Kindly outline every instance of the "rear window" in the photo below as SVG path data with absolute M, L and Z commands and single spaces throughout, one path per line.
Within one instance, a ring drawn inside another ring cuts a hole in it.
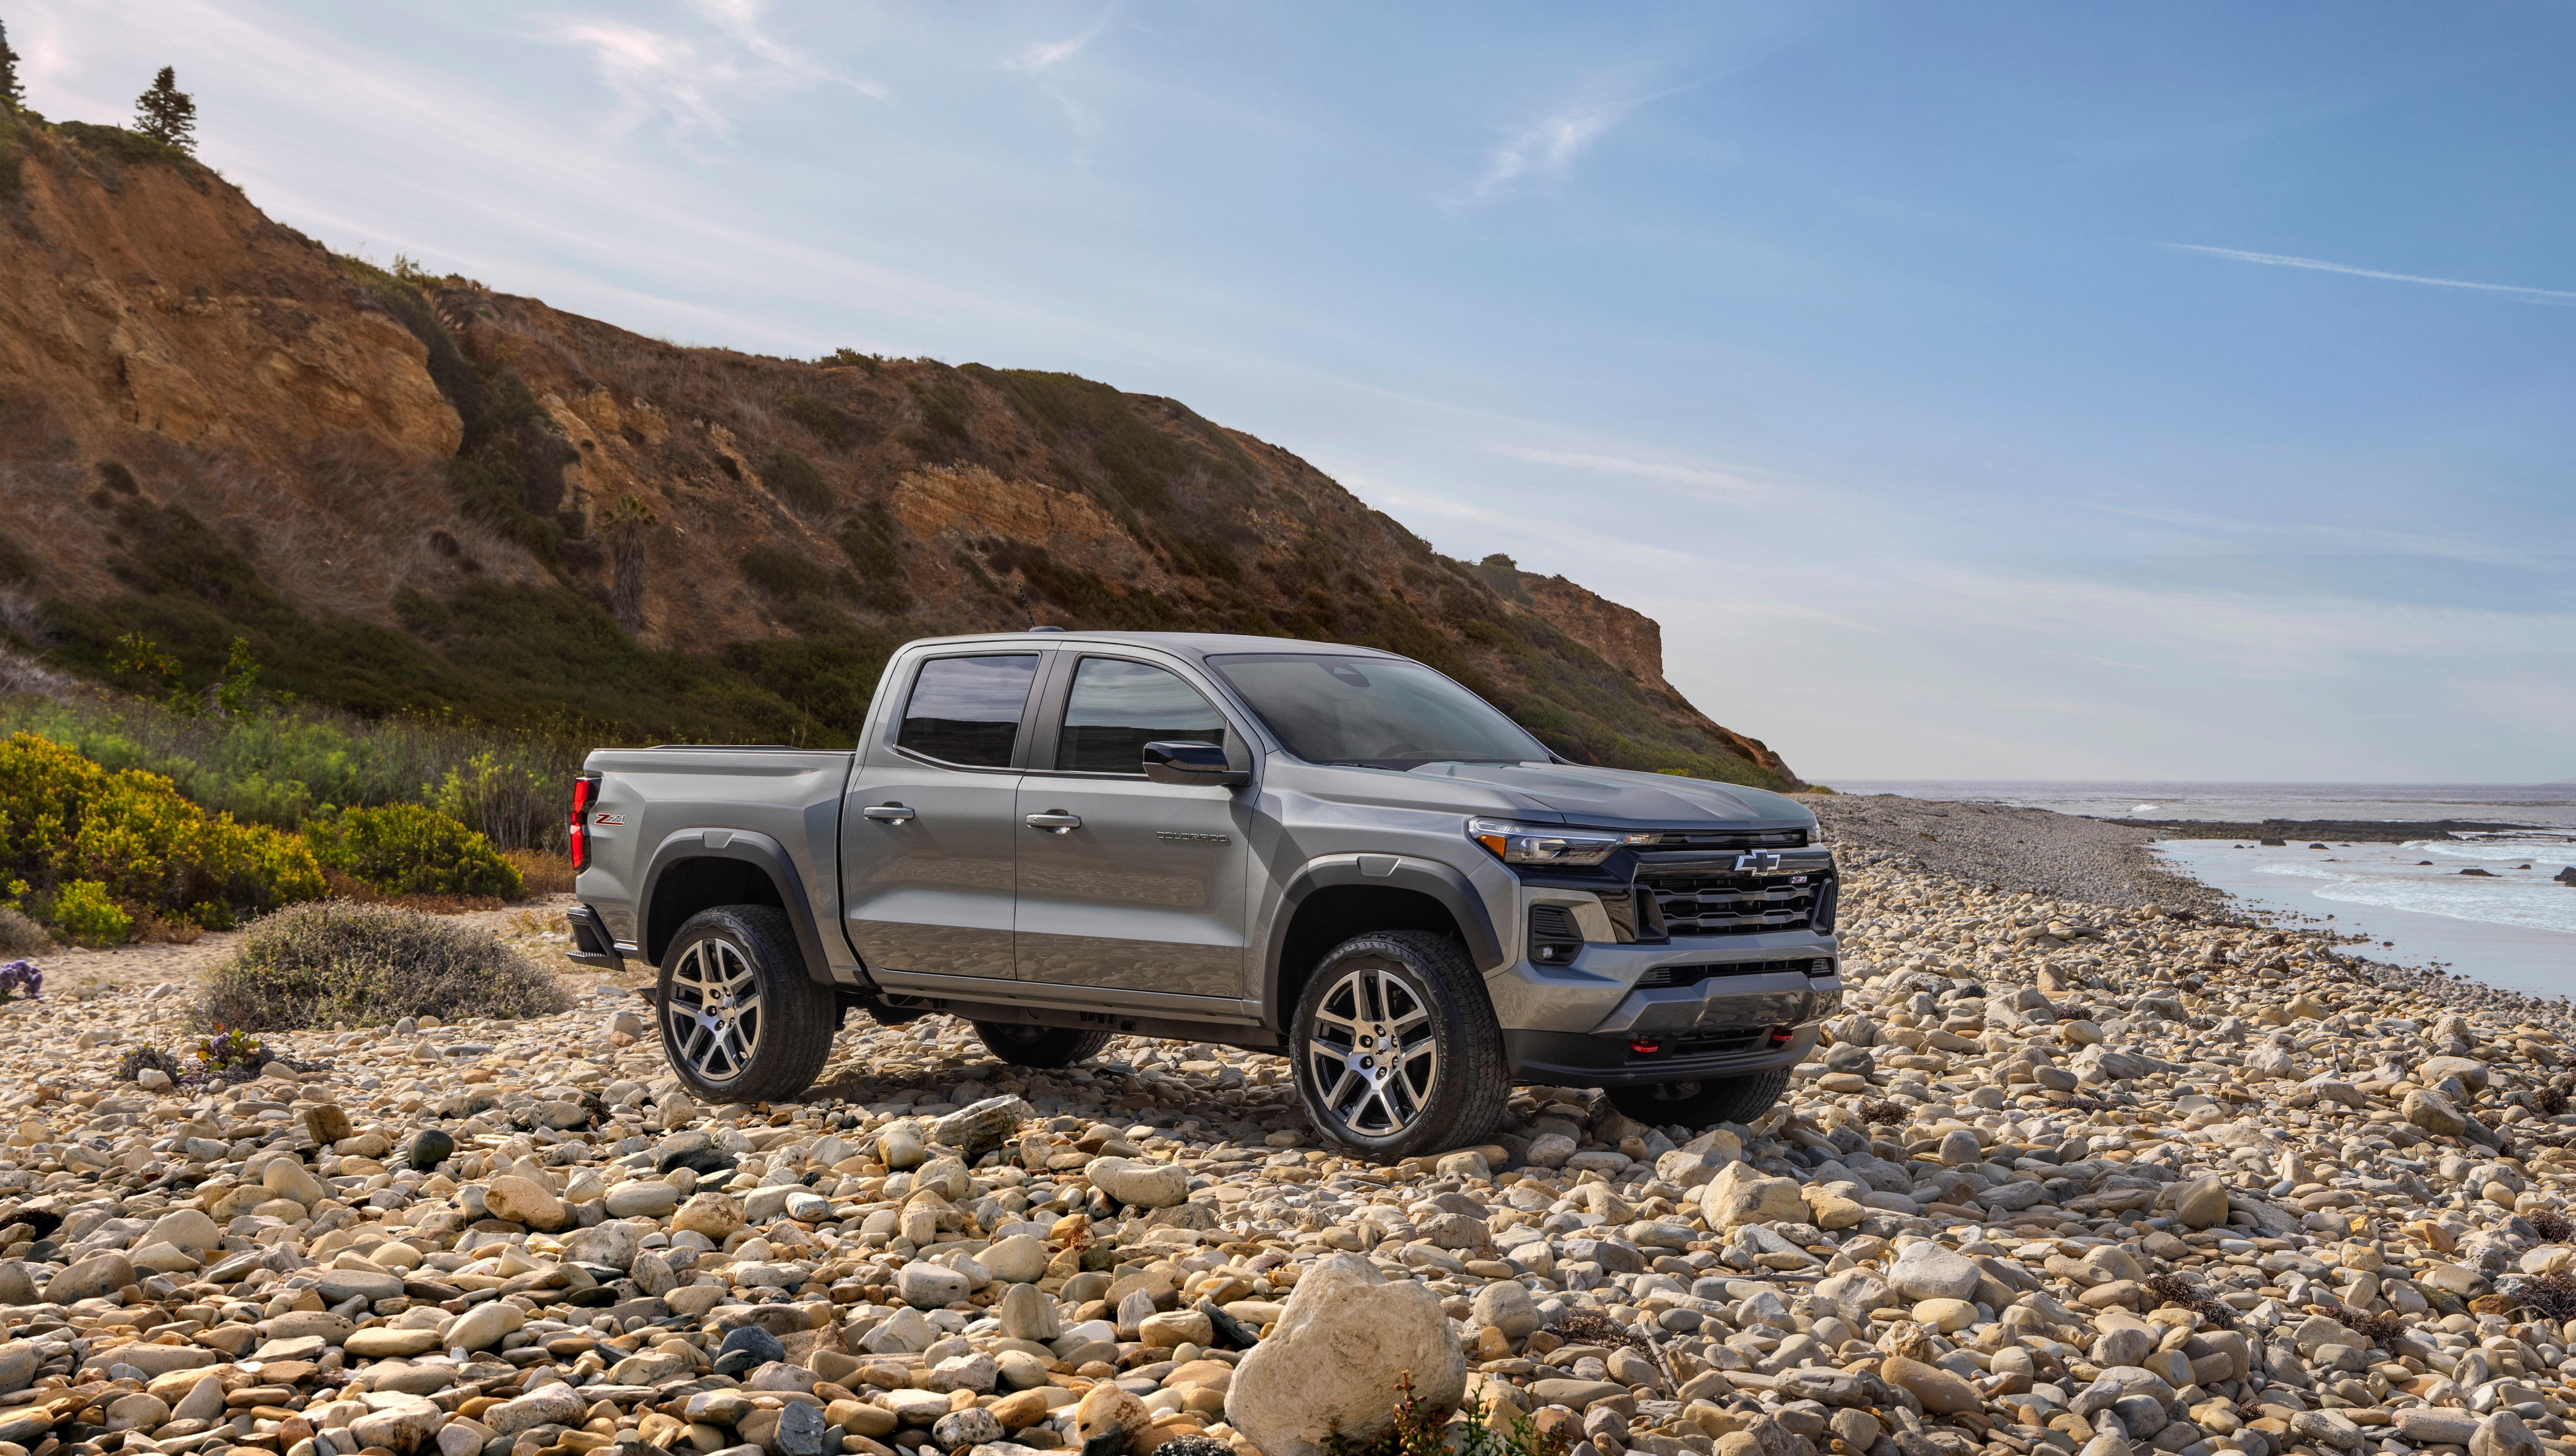
M 1011 766 L 1017 737 L 1039 660 L 1036 654 L 934 658 L 922 664 L 907 702 L 896 740 L 899 747 L 932 759 L 967 767 L 1004 768 Z

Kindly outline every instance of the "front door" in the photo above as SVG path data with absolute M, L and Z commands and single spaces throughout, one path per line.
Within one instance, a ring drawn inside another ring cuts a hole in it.
M 1219 998 L 1239 998 L 1243 988 L 1248 858 L 1246 829 L 1252 796 L 1245 790 L 1151 783 L 1142 774 L 1142 745 L 1153 740 L 1193 739 L 1224 744 L 1248 765 L 1242 739 L 1204 695 L 1168 668 L 1122 657 L 1084 654 L 1074 665 L 1048 763 L 1032 764 L 1017 788 L 1020 845 L 1017 932 L 1018 973 L 1021 980 Z
M 1015 861 L 1025 831 L 1015 813 L 1022 743 L 1041 654 L 1018 652 L 929 657 L 919 662 L 892 739 L 863 746 L 864 761 L 842 813 L 843 901 L 850 941 L 871 970 L 1013 979 Z

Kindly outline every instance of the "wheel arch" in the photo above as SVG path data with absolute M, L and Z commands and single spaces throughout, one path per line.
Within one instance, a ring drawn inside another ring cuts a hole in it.
M 1502 965 L 1505 952 L 1481 897 L 1465 876 L 1447 865 L 1392 856 L 1352 855 L 1319 861 L 1306 867 L 1281 895 L 1264 948 L 1264 1019 L 1284 1035 L 1305 981 L 1325 953 L 1352 936 L 1376 930 L 1428 930 L 1457 940 L 1480 973 Z
M 666 836 L 649 860 L 636 915 L 643 960 L 657 967 L 680 928 L 698 912 L 723 905 L 758 904 L 780 909 L 792 930 L 808 978 L 820 984 L 835 984 L 824 947 L 802 888 L 804 878 L 790 853 L 775 839 L 753 831 L 688 829 Z

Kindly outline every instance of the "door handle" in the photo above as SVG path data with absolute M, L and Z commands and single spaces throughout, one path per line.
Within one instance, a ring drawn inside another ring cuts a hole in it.
M 896 824 L 908 823 L 916 817 L 916 812 L 911 808 L 900 805 L 866 806 L 862 811 L 863 817 L 872 821 Z
M 1062 811 L 1027 814 L 1025 822 L 1031 827 L 1048 833 L 1061 835 L 1081 826 L 1083 821 L 1079 815 Z

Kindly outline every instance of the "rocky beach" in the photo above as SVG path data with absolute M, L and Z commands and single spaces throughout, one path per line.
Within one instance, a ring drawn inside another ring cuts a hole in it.
M 512 1456 L 871 1453 L 1308 1456 L 1382 1441 L 1401 1391 L 1449 1448 L 1623 1456 L 2147 1456 L 2576 1456 L 2563 1366 L 2576 1339 L 2566 1012 L 2464 982 L 2343 960 L 2324 933 L 2238 921 L 2218 898 L 2147 863 L 2143 832 L 2031 811 L 1817 798 L 1844 867 L 1847 1002 L 1785 1103 L 1752 1126 L 1646 1127 L 1579 1089 L 1519 1088 L 1492 1144 L 1382 1167 L 1319 1146 L 1276 1056 L 1130 1040 L 1064 1072 L 1002 1066 L 952 1020 L 846 1025 L 822 1084 L 798 1105 L 699 1107 L 667 1073 L 637 983 L 565 970 L 577 1007 L 542 1019 L 280 1032 L 256 1077 L 172 1079 L 129 1055 L 189 1037 L 189 974 L 223 945 L 57 957 L 43 998 L 0 1007 L 0 1455 Z

